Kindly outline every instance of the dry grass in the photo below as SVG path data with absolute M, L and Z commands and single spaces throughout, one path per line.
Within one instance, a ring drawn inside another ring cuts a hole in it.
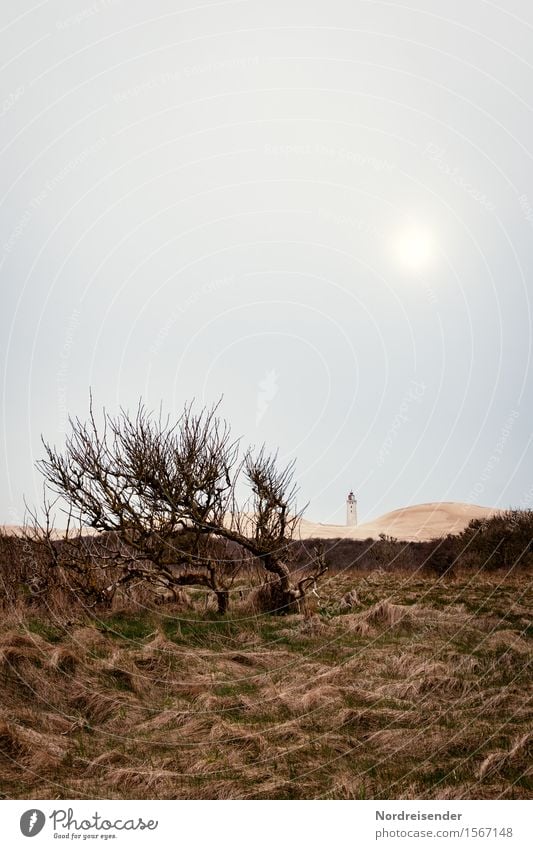
M 532 791 L 531 634 L 527 610 L 531 610 L 531 576 L 460 576 L 447 580 L 384 572 L 333 577 L 323 587 L 317 611 L 283 618 L 255 614 L 248 598 L 228 619 L 206 618 L 200 594 L 183 606 L 142 613 L 118 611 L 99 621 L 83 619 L 65 629 L 60 622 L 36 616 L 8 616 L 0 632 L 0 794 L 6 798 L 528 798 Z

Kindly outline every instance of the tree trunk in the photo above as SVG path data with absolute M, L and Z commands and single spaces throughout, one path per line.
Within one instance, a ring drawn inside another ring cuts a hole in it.
M 216 595 L 218 607 L 218 613 L 221 615 L 225 615 L 228 609 L 229 601 L 229 594 L 228 590 L 216 590 Z
M 293 613 L 297 613 L 299 609 L 298 602 L 298 592 L 292 585 L 290 576 L 290 572 L 286 564 L 271 555 L 268 555 L 262 558 L 266 570 L 276 575 L 276 580 L 272 582 L 271 589 L 273 612 L 283 615 Z

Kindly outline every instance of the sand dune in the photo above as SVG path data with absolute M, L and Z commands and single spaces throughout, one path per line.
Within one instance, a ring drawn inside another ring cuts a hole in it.
M 304 539 L 314 537 L 328 539 L 340 537 L 353 539 L 378 538 L 380 532 L 404 540 L 426 540 L 452 533 L 459 533 L 473 518 L 487 518 L 499 512 L 495 509 L 459 502 L 433 502 L 407 507 L 390 512 L 366 523 L 354 527 L 313 523 L 303 519 L 300 526 L 300 537 Z
M 0 525 L 0 532 L 8 534 L 18 535 L 21 531 L 20 526 L 14 525 L 7 525 L 3 524 L 5 525 Z
M 0 525 L 0 533 L 13 536 L 22 536 L 24 533 L 24 527 L 20 525 L 5 525 Z M 62 539 L 65 535 L 65 531 L 61 529 L 52 529 L 51 535 L 53 539 Z M 92 528 L 87 527 L 82 529 L 82 535 L 93 535 L 97 532 Z M 75 531 L 71 529 L 71 537 L 75 535 Z M 32 530 L 29 527 L 28 531 Z
M 311 522 L 302 518 L 297 536 L 303 539 L 316 538 L 328 539 L 341 538 L 355 539 L 378 538 L 381 533 L 395 537 L 400 540 L 425 540 L 461 531 L 472 518 L 487 518 L 498 512 L 496 509 L 458 502 L 434 502 L 402 508 L 385 514 L 366 523 L 353 527 Z M 0 526 L 5 533 L 17 535 L 21 533 L 20 527 L 12 525 Z M 55 536 L 60 537 L 62 531 L 57 531 Z M 88 529 L 86 533 L 94 533 Z

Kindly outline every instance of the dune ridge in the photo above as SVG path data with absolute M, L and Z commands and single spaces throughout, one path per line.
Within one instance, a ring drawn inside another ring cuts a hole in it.
M 472 519 L 489 518 L 498 513 L 498 509 L 459 502 L 431 502 L 397 509 L 355 527 L 314 522 L 302 518 L 299 524 L 296 536 L 302 539 L 316 538 L 327 539 L 343 538 L 354 539 L 379 538 L 380 533 L 392 536 L 402 541 L 423 541 L 453 533 L 460 533 Z M 0 532 L 12 535 L 20 535 L 22 529 L 15 525 L 1 525 Z M 55 533 L 58 539 L 62 536 L 62 532 L 58 529 Z M 93 529 L 87 529 L 86 533 L 94 533 Z
M 499 512 L 497 509 L 459 502 L 431 502 L 397 509 L 355 527 L 311 522 L 305 519 L 300 520 L 299 535 L 301 539 L 317 538 L 328 539 L 341 538 L 354 539 L 377 538 L 383 533 L 403 541 L 422 541 L 462 531 L 472 519 L 480 519 L 489 518 Z

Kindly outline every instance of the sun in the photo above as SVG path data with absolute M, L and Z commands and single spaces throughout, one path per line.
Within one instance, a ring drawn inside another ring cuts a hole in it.
M 393 239 L 392 244 L 394 258 L 398 266 L 403 270 L 410 272 L 417 272 L 426 269 L 434 259 L 435 253 L 435 240 L 430 230 L 425 226 L 418 224 L 410 224 L 398 230 Z

